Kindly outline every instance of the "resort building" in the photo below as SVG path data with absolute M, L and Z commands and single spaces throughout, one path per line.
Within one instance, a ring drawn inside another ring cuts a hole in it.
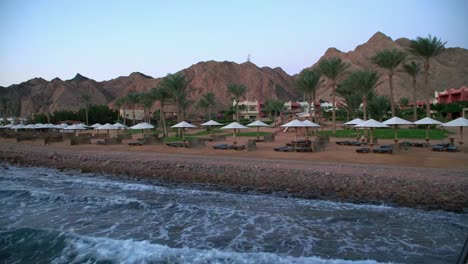
M 247 101 L 240 101 L 239 104 L 239 117 L 242 119 L 257 120 L 255 119 L 263 118 L 265 115 L 262 111 L 264 107 L 264 102 L 260 100 L 251 101 L 245 100 Z M 233 104 L 234 107 L 236 103 L 234 99 Z
M 124 108 L 120 109 L 119 113 L 122 118 L 124 118 L 132 120 L 133 118 L 133 109 L 122 109 Z M 134 110 L 135 114 L 135 120 L 140 120 L 138 121 L 144 120 L 144 110 L 138 109 L 136 109 Z
M 453 103 L 461 101 L 468 101 L 468 87 L 464 86 L 463 85 L 460 89 L 456 89 L 452 88 L 446 90 L 442 92 L 435 92 L 435 95 L 439 104 L 446 104 Z
M 298 102 L 289 101 L 284 103 L 283 112 L 284 114 L 289 115 L 294 115 L 307 111 L 308 105 L 308 104 L 309 103 L 305 102 L 306 105 L 302 104 L 299 102 Z

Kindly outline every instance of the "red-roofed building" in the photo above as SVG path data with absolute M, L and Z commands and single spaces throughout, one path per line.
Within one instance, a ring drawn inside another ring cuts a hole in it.
M 446 104 L 453 103 L 461 101 L 468 101 L 468 87 L 464 86 L 463 86 L 459 89 L 457 89 L 451 88 L 442 92 L 436 92 L 437 98 L 438 103 L 442 104 Z

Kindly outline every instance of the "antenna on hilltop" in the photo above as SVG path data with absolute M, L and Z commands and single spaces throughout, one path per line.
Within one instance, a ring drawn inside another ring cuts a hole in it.
M 248 54 L 247 58 L 247 62 L 250 62 L 251 60 L 251 54 Z

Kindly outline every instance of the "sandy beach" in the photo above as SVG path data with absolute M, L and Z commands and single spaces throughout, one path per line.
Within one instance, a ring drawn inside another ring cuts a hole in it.
M 397 154 L 357 154 L 354 147 L 337 145 L 333 138 L 324 151 L 313 153 L 286 153 L 273 151 L 273 147 L 281 146 L 293 139 L 295 134 L 279 132 L 274 142 L 258 143 L 256 151 L 216 150 L 211 147 L 216 144 L 232 142 L 231 137 L 224 142 L 208 142 L 206 147 L 194 149 L 169 147 L 165 145 L 128 146 L 127 141 L 120 145 L 86 145 L 70 146 L 69 142 L 55 143 L 45 145 L 40 141 L 26 141 L 18 143 L 13 139 L 0 139 L 1 150 L 0 155 L 1 159 L 12 164 L 42 166 L 64 169 L 75 169 L 87 172 L 108 173 L 135 179 L 153 180 L 187 184 L 202 184 L 216 188 L 224 188 L 235 191 L 253 191 L 313 199 L 324 199 L 359 203 L 390 204 L 428 209 L 439 209 L 458 212 L 466 211 L 468 207 L 468 153 L 463 151 L 454 153 L 432 151 L 428 148 L 412 148 Z M 239 137 L 238 144 L 245 144 L 249 138 Z M 391 144 L 393 140 L 379 140 L 379 144 Z

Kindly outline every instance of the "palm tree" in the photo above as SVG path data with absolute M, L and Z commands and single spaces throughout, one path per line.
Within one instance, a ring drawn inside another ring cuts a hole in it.
M 117 98 L 115 102 L 114 101 L 114 106 L 118 108 L 119 112 L 118 118 L 120 115 L 120 111 L 123 107 L 123 115 L 122 113 L 123 119 L 123 124 L 126 125 L 126 116 L 127 100 L 127 96 L 124 96 Z
M 47 100 L 44 104 L 45 108 L 46 106 L 46 111 L 47 121 L 50 125 L 51 121 L 50 123 L 50 107 L 53 103 L 54 102 L 50 99 L 51 100 Z
M 393 77 L 396 69 L 405 59 L 407 55 L 405 53 L 398 50 L 394 48 L 391 50 L 385 49 L 376 53 L 372 58 L 371 56 L 371 61 L 378 66 L 382 68 L 387 70 L 387 74 L 389 82 L 389 88 L 391 107 L 392 117 L 396 116 L 395 102 L 393 86 Z
M 336 57 L 331 58 L 322 60 L 319 64 L 319 69 L 322 74 L 329 80 L 329 85 L 332 91 L 332 118 L 333 126 L 332 124 L 333 135 L 337 134 L 336 133 L 336 111 L 335 107 L 336 95 L 335 96 L 336 90 L 336 81 L 339 76 L 349 67 L 349 64 L 343 62 L 340 58 Z
M 439 54 L 444 50 L 446 42 L 442 42 L 439 38 L 430 36 L 429 34 L 428 38 L 417 37 L 417 40 L 412 40 L 409 47 L 409 51 L 414 55 L 421 59 L 423 61 L 424 69 L 424 74 L 425 86 L 428 87 L 429 81 L 429 71 L 430 67 L 431 59 Z M 427 117 L 430 117 L 430 99 L 426 99 L 426 113 Z
M 378 78 L 379 78 L 378 74 L 374 71 L 354 71 L 342 82 L 342 86 L 354 91 L 362 96 L 363 110 L 363 119 L 367 121 L 367 110 L 368 94 L 372 93 L 377 85 Z
M 135 92 L 132 92 L 126 96 L 128 102 L 132 108 L 133 120 L 133 125 L 137 124 L 136 123 L 135 110 L 137 105 L 140 101 L 140 97 L 139 93 Z
M 343 107 L 346 109 L 347 113 L 347 120 L 350 121 L 350 115 L 353 119 L 356 118 L 356 113 L 360 106 L 362 102 L 362 98 L 361 94 L 359 94 L 350 87 L 344 86 L 342 84 L 338 84 L 336 89 L 336 93 L 344 99 L 344 103 Z
M 0 97 L 0 103 L 2 111 L 3 117 L 3 121 L 5 125 L 7 121 L 7 116 L 6 118 L 9 103 L 11 99 L 5 96 L 1 96 L 3 97 Z
M 421 71 L 421 66 L 420 64 L 413 61 L 409 62 L 411 63 L 405 64 L 404 63 L 403 68 L 406 73 L 412 77 L 413 88 L 412 92 L 413 108 L 413 120 L 415 121 L 418 119 L 417 114 L 417 105 L 416 103 L 417 99 L 416 86 L 417 76 Z
M 283 110 L 284 106 L 284 102 L 280 100 L 276 99 L 270 99 L 265 102 L 265 112 L 266 110 L 269 114 L 269 115 L 273 117 L 273 121 L 274 121 L 277 115 Z
M 312 107 L 314 107 L 314 116 L 315 118 L 315 113 L 317 109 L 315 109 L 316 95 L 317 88 L 320 83 L 321 73 L 317 70 L 313 70 L 305 69 L 299 74 L 299 78 L 296 81 L 296 86 L 297 90 L 308 96 L 309 107 L 308 112 L 311 119 L 313 121 L 311 111 Z
M 215 106 L 216 104 L 215 94 L 211 92 L 207 92 L 209 93 L 203 94 L 198 103 L 198 106 L 207 110 L 208 112 L 208 119 L 211 120 L 211 108 Z
M 143 107 L 144 111 L 145 121 L 146 122 L 150 123 L 150 110 L 155 101 L 155 100 L 150 94 L 150 92 L 146 93 L 145 94 L 144 92 L 139 94 L 140 98 L 139 97 L 139 102 Z
M 113 104 L 114 107 L 117 108 L 117 109 L 119 113 L 117 116 L 118 118 L 117 122 L 120 122 L 120 110 L 123 104 L 122 100 L 120 99 L 122 98 L 119 98 L 115 100 Z
M 243 97 L 247 90 L 247 88 L 245 85 L 239 84 L 241 85 L 231 83 L 227 85 L 228 92 L 232 95 L 232 99 L 235 101 L 236 115 L 236 121 L 239 122 L 239 102 L 242 97 Z
M 162 80 L 161 85 L 169 92 L 171 100 L 173 101 L 177 108 L 178 113 L 177 117 L 179 122 L 183 120 L 185 111 L 188 106 L 187 101 L 188 103 L 187 97 L 188 95 L 187 88 L 190 81 L 187 81 L 184 75 L 180 73 L 174 74 L 169 74 Z
M 151 89 L 151 96 L 157 101 L 159 101 L 160 105 L 160 118 L 161 124 L 163 128 L 163 133 L 166 138 L 168 135 L 168 131 L 167 131 L 165 115 L 164 108 L 165 104 L 170 100 L 170 94 L 168 90 L 163 86 L 159 85 Z
M 89 119 L 88 112 L 91 100 L 91 95 L 89 94 L 83 94 L 81 98 L 83 101 L 85 105 L 86 124 L 87 125 L 89 125 Z

